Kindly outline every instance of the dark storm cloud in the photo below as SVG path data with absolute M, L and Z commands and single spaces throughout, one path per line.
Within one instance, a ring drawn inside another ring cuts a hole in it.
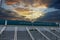
M 2 8 L 0 8 L 0 16 L 7 17 L 16 17 L 12 14 L 14 13 L 15 14 L 14 12 L 8 11 Z
M 50 5 L 49 3 L 49 7 L 53 7 L 59 9 L 60 9 L 60 0 L 51 0 Z
M 38 19 L 38 21 L 50 21 L 54 22 L 55 20 L 55 22 L 60 21 L 60 11 L 57 10 L 57 11 L 50 12 L 46 13 L 44 17 Z

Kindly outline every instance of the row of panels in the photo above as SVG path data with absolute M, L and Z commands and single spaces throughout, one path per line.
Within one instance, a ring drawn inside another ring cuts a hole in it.
M 24 25 L 33 26 L 31 25 L 36 26 L 59 26 L 58 22 L 57 24 L 53 22 L 41 22 L 37 21 L 32 23 L 33 22 L 25 21 L 20 21 L 14 20 L 16 21 L 12 20 L 7 20 L 7 25 Z M 1 20 L 0 18 L 0 25 L 5 25 L 5 20 Z
M 38 27 L 23 27 L 25 28 L 21 27 L 12 27 L 14 28 L 10 27 L 6 27 L 6 28 L 2 33 L 1 35 L 0 33 L 0 40 L 60 40 L 60 28 L 52 28 L 40 27 L 42 28 Z M 12 28 L 14 30 L 8 31 L 6 30 L 10 28 L 11 29 Z M 19 29 L 22 29 L 20 28 L 25 29 L 23 28 L 27 29 L 23 31 Z M 4 27 L 0 28 L 2 29 Z M 1 29 L 0 31 L 1 32 Z

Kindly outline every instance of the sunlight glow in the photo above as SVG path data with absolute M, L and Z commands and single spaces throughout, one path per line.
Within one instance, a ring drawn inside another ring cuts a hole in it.
M 27 2 L 28 3 L 21 1 L 15 2 L 17 1 L 13 2 L 9 2 L 7 1 L 6 3 L 9 7 L 9 5 L 12 6 L 12 11 L 16 12 L 16 16 L 19 17 L 23 16 L 25 20 L 26 19 L 29 19 L 30 21 L 34 20 L 32 21 L 39 19 L 37 18 L 43 17 L 45 13 L 42 11 L 43 10 L 48 8 L 47 7 L 47 5 L 42 3 L 41 1 L 41 5 L 39 1 L 40 1 L 42 0 L 38 0 L 36 3 L 36 0 L 34 0 L 34 2 L 35 3 L 31 4 Z M 41 10 L 41 7 L 43 9 Z

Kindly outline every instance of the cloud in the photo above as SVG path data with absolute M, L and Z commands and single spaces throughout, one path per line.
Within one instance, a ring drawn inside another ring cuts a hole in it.
M 60 0 L 51 0 L 50 5 L 49 3 L 49 7 L 53 7 L 57 9 L 60 9 Z
M 60 0 L 39 0 L 37 1 L 41 4 L 38 6 L 45 5 L 47 6 L 47 10 L 43 12 L 46 12 L 45 16 L 42 18 L 41 17 L 41 20 L 45 21 L 43 20 L 60 20 L 60 11 L 59 11 L 55 9 L 60 9 Z M 12 17 L 10 18 L 14 17 L 18 16 L 14 13 L 10 13 L 6 12 L 1 13 L 3 12 L 1 10 L 0 15 L 1 15 L 5 17 Z M 25 1 L 23 0 L 24 2 L 28 4 L 29 3 L 33 4 L 34 1 L 32 0 Z M 4 3 L 2 7 L 3 8 L 8 9 L 12 9 L 10 5 L 10 7 L 11 8 L 7 7 Z M 22 7 L 24 6 L 19 6 Z M 43 10 L 43 9 L 39 9 L 42 10 Z M 44 10 L 45 10 L 46 9 L 44 9 Z M 39 20 L 40 20 L 40 19 L 39 19 Z
M 55 20 L 55 22 L 60 21 L 60 11 L 57 10 L 57 11 L 50 12 L 46 13 L 44 17 L 38 19 L 38 21 L 50 21 L 54 22 Z

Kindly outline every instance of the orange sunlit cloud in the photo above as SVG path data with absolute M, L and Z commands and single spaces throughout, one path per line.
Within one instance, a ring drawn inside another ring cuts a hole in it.
M 38 18 L 44 16 L 44 12 L 43 12 L 38 9 L 41 9 L 41 8 L 47 8 L 48 7 L 49 0 L 44 0 L 44 1 L 43 0 L 32 0 L 33 2 L 32 5 L 29 0 L 25 0 L 24 2 L 23 0 L 12 0 L 11 2 L 10 0 L 7 0 L 6 3 L 7 5 L 14 5 L 15 4 L 18 3 L 18 5 L 17 8 L 13 8 L 12 10 L 17 13 L 17 17 L 24 16 L 25 19 L 34 20 Z M 46 2 L 48 2 L 46 3 Z M 19 6 L 19 8 L 18 7 Z M 44 1 L 45 1 L 45 2 Z M 22 5 L 22 6 L 21 6 Z M 20 6 L 21 6 L 21 7 Z M 22 8 L 23 7 L 23 8 Z M 33 9 L 34 8 L 34 9 Z

